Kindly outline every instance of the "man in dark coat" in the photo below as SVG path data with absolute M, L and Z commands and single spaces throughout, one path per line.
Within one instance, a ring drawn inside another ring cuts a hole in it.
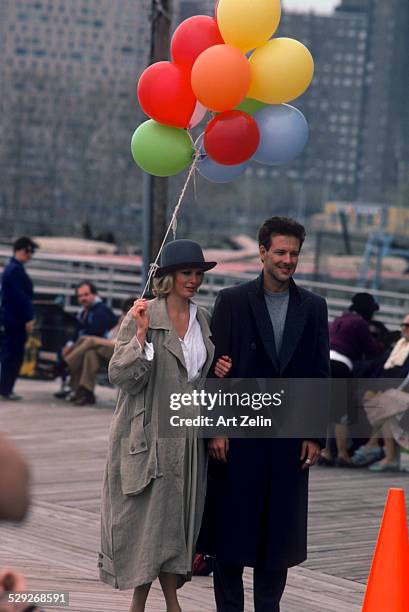
M 97 289 L 91 281 L 82 281 L 76 288 L 77 299 L 82 307 L 77 316 L 77 329 L 75 334 L 63 347 L 61 354 L 63 361 L 83 339 L 87 337 L 93 337 L 106 338 L 110 330 L 117 324 L 118 318 L 109 306 L 104 303 L 97 293 Z M 63 390 L 56 393 L 55 396 L 60 399 L 70 394 L 70 399 L 79 405 L 95 404 L 95 397 L 92 391 L 79 385 L 79 380 L 74 380 L 71 376 L 71 385 L 68 391 Z
M 32 303 L 33 293 L 33 288 L 31 280 L 25 270 L 24 265 L 30 261 L 38 245 L 28 237 L 22 236 L 13 243 L 13 255 L 3 272 L 1 283 L 1 306 L 4 329 L 1 350 L 0 398 L 7 400 L 18 400 L 22 398 L 13 392 L 14 385 L 24 358 L 24 350 L 27 334 L 33 332 L 34 320 Z
M 308 470 L 317 460 L 322 444 L 320 440 L 284 439 L 239 439 L 215 438 L 209 441 L 209 454 L 212 459 L 206 508 L 198 551 L 215 556 L 214 586 L 218 612 L 241 612 L 245 609 L 242 576 L 244 566 L 254 567 L 254 602 L 256 612 L 277 612 L 285 585 L 288 568 L 306 560 L 307 525 Z M 231 378 L 327 378 L 329 374 L 329 351 L 327 307 L 324 299 L 297 286 L 292 279 L 305 235 L 304 227 L 291 219 L 274 217 L 265 221 L 259 231 L 259 253 L 264 266 L 261 275 L 255 280 L 223 290 L 218 295 L 212 319 L 212 330 L 216 358 L 225 355 L 232 357 Z

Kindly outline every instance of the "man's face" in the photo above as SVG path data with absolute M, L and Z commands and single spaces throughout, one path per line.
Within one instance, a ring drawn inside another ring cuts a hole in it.
M 409 340 L 409 315 L 407 315 L 403 320 L 401 325 L 402 335 L 408 342 Z
M 77 298 L 82 307 L 86 309 L 90 307 L 94 303 L 96 295 L 91 292 L 90 287 L 86 284 L 79 286 L 77 292 Z
M 271 243 L 270 247 L 267 251 L 263 245 L 259 247 L 260 256 L 263 263 L 264 274 L 269 275 L 271 279 L 279 283 L 284 283 L 292 277 L 297 267 L 300 249 L 300 242 L 295 236 L 278 235 L 271 237 Z
M 20 249 L 15 252 L 15 258 L 22 263 L 28 263 L 32 258 L 34 253 L 34 249 L 30 247 Z

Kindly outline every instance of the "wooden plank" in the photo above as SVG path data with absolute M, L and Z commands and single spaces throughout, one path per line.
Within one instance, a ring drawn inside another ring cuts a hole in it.
M 33 503 L 29 517 L 22 526 L 6 524 L 0 525 L 0 565 L 14 565 L 28 577 L 30 588 L 71 591 L 70 610 L 81 612 L 129 611 L 131 592 L 119 592 L 98 581 L 96 564 L 99 541 L 99 504 L 102 475 L 105 463 L 108 430 L 115 399 L 115 390 L 98 387 L 99 408 L 89 407 L 79 408 L 55 400 L 52 395 L 57 388 L 56 382 L 19 381 L 18 388 L 26 399 L 19 404 L 3 402 L 1 406 L 2 430 L 11 436 L 30 462 L 33 476 Z M 313 470 L 311 476 L 309 526 L 309 559 L 301 566 L 290 570 L 282 607 L 282 612 L 359 612 L 388 487 L 393 486 L 408 488 L 409 474 L 374 474 L 365 469 L 357 470 L 319 468 Z M 211 578 L 197 577 L 180 591 L 183 612 L 210 612 L 215 609 Z M 159 585 L 154 583 L 146 610 L 163 611 L 164 605 Z M 252 611 L 252 570 L 245 570 L 246 612 Z

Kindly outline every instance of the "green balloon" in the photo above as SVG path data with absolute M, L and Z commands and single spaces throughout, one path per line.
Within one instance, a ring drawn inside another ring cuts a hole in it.
M 134 160 L 143 170 L 150 174 L 163 177 L 175 175 L 182 171 L 192 163 L 194 154 L 194 148 L 187 132 L 182 129 L 161 124 L 151 119 L 140 125 L 133 134 L 131 144 L 131 149 Z
M 239 110 L 245 112 L 250 115 L 252 115 L 264 107 L 269 105 L 265 103 L 251 98 L 245 98 L 234 110 Z

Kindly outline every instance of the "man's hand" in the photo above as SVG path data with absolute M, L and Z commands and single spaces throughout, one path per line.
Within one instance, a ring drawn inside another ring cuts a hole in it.
M 229 449 L 229 439 L 220 437 L 218 438 L 213 438 L 209 440 L 208 447 L 209 456 L 214 459 L 221 461 L 227 462 L 227 456 Z
M 27 333 L 28 334 L 32 334 L 34 329 L 34 320 L 32 320 L 25 323 L 25 330 Z
M 304 462 L 301 467 L 302 470 L 307 469 L 311 467 L 315 464 L 318 459 L 320 455 L 320 446 L 315 442 L 306 440 L 302 442 L 302 447 L 300 460 Z
M 215 365 L 214 372 L 217 378 L 223 378 L 228 375 L 231 369 L 232 365 L 232 361 L 230 357 L 228 356 L 222 355 L 224 356 L 220 356 Z
M 64 346 L 64 348 L 62 350 L 62 357 L 66 357 L 73 349 L 73 346 L 75 345 L 67 345 L 69 346 Z

